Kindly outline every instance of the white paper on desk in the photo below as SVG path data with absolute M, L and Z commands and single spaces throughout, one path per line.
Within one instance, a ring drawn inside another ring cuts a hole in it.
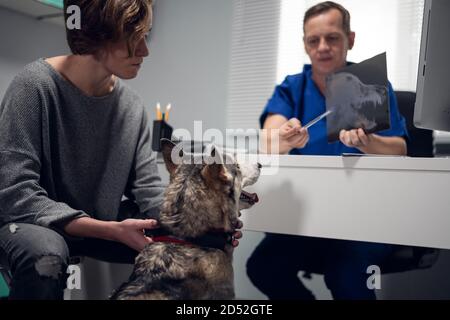
M 402 156 L 392 155 L 374 154 L 369 154 L 351 153 L 342 153 L 342 157 L 404 157 Z

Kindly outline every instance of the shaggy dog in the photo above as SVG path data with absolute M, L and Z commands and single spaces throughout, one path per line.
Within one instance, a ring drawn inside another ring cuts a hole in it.
M 238 222 L 239 210 L 250 207 L 258 200 L 256 194 L 248 194 L 241 188 L 255 183 L 259 177 L 261 164 L 247 165 L 239 164 L 229 155 L 219 153 L 217 149 L 213 148 L 207 161 L 202 157 L 186 157 L 181 148 L 169 141 L 162 141 L 162 151 L 165 163 L 170 175 L 170 182 L 166 192 L 160 216 L 160 227 L 170 235 L 169 241 L 158 242 L 158 240 L 146 246 L 136 259 L 134 269 L 128 281 L 124 284 L 112 295 L 111 299 L 234 299 L 232 259 L 233 249 L 228 238 L 234 233 Z

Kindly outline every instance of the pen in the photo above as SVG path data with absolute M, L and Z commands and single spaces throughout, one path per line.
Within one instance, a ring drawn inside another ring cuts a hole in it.
M 327 111 L 316 118 L 312 120 L 304 126 L 302 127 L 306 129 L 308 129 L 309 128 L 327 116 L 333 112 L 332 110 L 329 110 Z

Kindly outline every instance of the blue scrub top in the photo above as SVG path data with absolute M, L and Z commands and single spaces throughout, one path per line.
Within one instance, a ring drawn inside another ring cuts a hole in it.
M 267 104 L 260 118 L 260 125 L 263 127 L 264 122 L 269 114 L 279 114 L 289 119 L 296 117 L 303 125 L 312 120 L 326 111 L 325 97 L 321 93 L 319 89 L 312 78 L 312 70 L 311 65 L 305 65 L 302 73 L 286 77 L 282 84 L 277 86 L 273 95 Z M 289 154 L 300 155 L 340 155 L 343 153 L 362 153 L 357 148 L 350 148 L 338 141 L 333 143 L 328 143 L 327 136 L 326 117 L 313 126 L 308 129 L 310 140 L 304 148 L 300 149 L 293 149 Z M 399 113 L 395 94 L 391 84 L 389 82 L 388 86 L 389 96 L 391 129 L 378 132 L 377 135 L 407 137 L 407 132 L 404 118 Z

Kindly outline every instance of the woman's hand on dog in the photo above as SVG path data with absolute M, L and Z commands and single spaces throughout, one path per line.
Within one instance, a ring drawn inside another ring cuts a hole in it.
M 237 247 L 239 245 L 239 241 L 236 239 L 241 239 L 242 237 L 242 232 L 238 231 L 236 231 L 233 236 L 232 243 L 231 243 L 233 247 Z
M 152 219 L 126 219 L 116 224 L 116 231 L 115 229 L 116 238 L 115 240 L 122 243 L 139 252 L 149 243 L 153 242 L 151 238 L 145 235 L 145 230 L 150 229 L 154 229 L 159 227 L 157 221 Z

